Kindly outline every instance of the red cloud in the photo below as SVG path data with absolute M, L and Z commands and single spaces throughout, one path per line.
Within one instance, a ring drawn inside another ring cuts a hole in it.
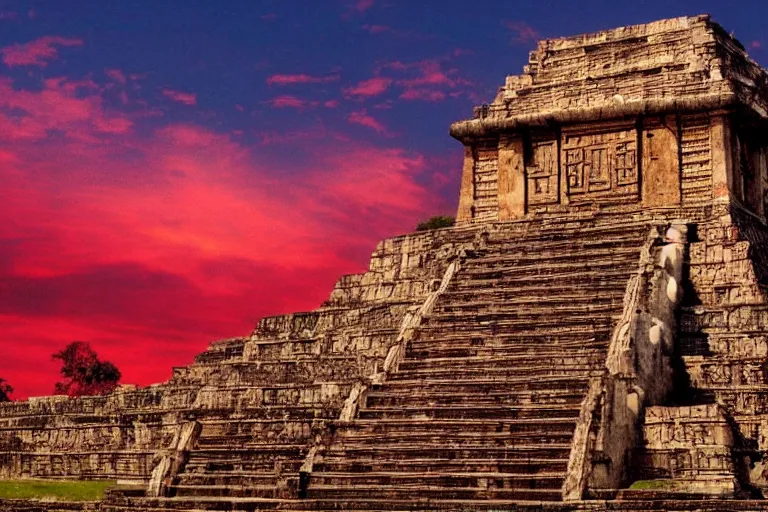
M 503 24 L 512 34 L 512 44 L 528 44 L 536 42 L 540 37 L 540 33 L 534 28 L 525 22 L 521 21 L 504 21 Z
M 294 96 L 286 95 L 282 95 L 272 99 L 268 102 L 272 107 L 277 108 L 291 108 L 300 109 L 312 106 L 311 102 L 308 102 Z
M 0 54 L 4 63 L 9 67 L 22 66 L 36 66 L 43 67 L 47 65 L 48 61 L 55 59 L 58 55 L 58 51 L 57 46 L 79 46 L 83 44 L 82 40 L 76 39 L 66 38 L 58 36 L 46 36 L 24 44 L 16 44 L 0 49 Z
M 422 100 L 432 102 L 440 101 L 446 98 L 446 94 L 444 92 L 437 90 L 432 90 L 409 88 L 404 91 L 400 96 L 401 99 L 410 100 Z
M 363 13 L 372 7 L 374 3 L 374 0 L 357 0 L 352 7 L 353 10 L 359 13 Z
M 333 75 L 321 77 L 316 77 L 305 74 L 276 74 L 271 76 L 266 79 L 266 83 L 269 85 L 287 85 L 294 84 L 317 83 L 333 82 L 339 79 L 339 75 Z
M 353 97 L 370 97 L 377 96 L 384 93 L 389 87 L 392 82 L 392 79 L 383 77 L 376 77 L 360 82 L 355 86 L 349 89 L 345 90 L 345 95 Z
M 371 34 L 379 34 L 388 32 L 392 32 L 392 29 L 390 27 L 383 25 L 372 25 L 364 24 L 361 28 Z
M 120 84 L 124 85 L 127 83 L 127 79 L 123 72 L 118 69 L 108 69 L 104 71 L 105 75 L 114 81 Z
M 327 108 L 336 108 L 339 104 L 339 102 L 335 100 L 320 101 L 314 100 L 307 100 L 290 95 L 281 95 L 265 102 L 274 108 L 282 109 L 283 108 L 304 109 L 320 107 L 321 106 Z
M 761 41 L 757 40 L 753 40 L 750 44 L 750 48 L 756 50 L 761 48 Z
M 446 59 L 434 59 L 410 63 L 404 63 L 400 61 L 395 61 L 378 66 L 377 73 L 384 73 L 393 74 L 398 77 L 393 79 L 394 84 L 404 89 L 399 98 L 407 100 L 440 101 L 448 97 L 457 97 L 466 93 L 466 87 L 472 83 L 460 77 L 456 68 L 448 68 L 444 66 Z
M 13 21 L 19 21 L 19 16 L 16 12 L 10 11 L 0 11 L 0 21 L 8 20 Z
M 38 92 L 15 90 L 9 80 L 0 77 L 0 130 L 4 137 L 13 140 L 36 139 L 45 138 L 50 131 L 59 131 L 65 133 L 71 138 L 91 141 L 108 134 L 126 133 L 134 123 L 126 116 L 104 110 L 101 97 L 94 93 L 99 88 L 91 81 L 68 81 L 62 78 L 44 80 L 42 90 Z
M 189 93 L 167 89 L 163 89 L 163 94 L 167 97 L 177 102 L 182 103 L 189 106 L 196 105 L 197 101 L 197 96 L 193 93 Z
M 371 116 L 367 114 L 365 110 L 361 111 L 353 112 L 348 116 L 348 121 L 351 123 L 360 125 L 368 127 L 374 130 L 379 133 L 384 134 L 388 133 L 387 129 L 381 123 Z

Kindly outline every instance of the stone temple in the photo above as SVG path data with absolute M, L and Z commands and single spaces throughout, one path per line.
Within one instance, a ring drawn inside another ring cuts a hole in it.
M 747 55 L 742 45 L 707 16 L 680 18 L 539 42 L 522 74 L 509 76 L 491 103 L 475 108 L 473 118 L 452 124 L 450 134 L 465 146 L 456 227 L 384 239 L 374 250 L 367 273 L 343 276 L 317 310 L 262 319 L 251 335 L 215 342 L 188 367 L 176 368 L 170 381 L 140 389 L 125 386 L 109 396 L 74 399 L 53 396 L 0 405 L 0 478 L 109 479 L 121 482 L 100 504 L 4 502 L 1 510 L 130 512 L 294 510 L 624 510 L 768 511 L 768 74 Z

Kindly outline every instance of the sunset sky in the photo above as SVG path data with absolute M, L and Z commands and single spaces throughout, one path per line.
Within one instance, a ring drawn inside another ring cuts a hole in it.
M 187 364 L 214 339 L 249 334 L 259 317 L 318 307 L 340 274 L 363 271 L 378 239 L 411 231 L 418 221 L 436 214 L 455 213 L 462 153 L 460 144 L 447 136 L 450 122 L 471 116 L 472 105 L 490 101 L 507 74 L 518 74 L 538 38 L 572 34 L 708 11 L 745 45 L 756 61 L 766 64 L 768 2 L 721 1 L 309 0 L 79 0 L 75 2 L 0 0 L 0 375 L 15 388 L 14 399 L 51 393 L 58 376 L 51 354 L 73 340 L 86 341 L 123 371 L 125 383 L 147 384 L 168 379 L 171 367 Z

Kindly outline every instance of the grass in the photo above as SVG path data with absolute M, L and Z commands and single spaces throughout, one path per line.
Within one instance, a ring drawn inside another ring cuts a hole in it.
M 633 483 L 630 487 L 631 490 L 675 490 L 677 487 L 677 483 L 671 480 L 640 480 Z
M 0 480 L 0 499 L 14 499 L 60 501 L 98 501 L 102 499 L 107 488 L 116 485 L 115 481 L 73 481 L 51 480 L 23 480 Z

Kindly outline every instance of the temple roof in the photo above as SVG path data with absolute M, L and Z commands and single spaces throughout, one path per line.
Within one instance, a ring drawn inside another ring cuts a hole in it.
M 577 122 L 619 118 L 632 115 L 726 108 L 739 104 L 746 105 L 762 117 L 768 118 L 768 83 L 766 72 L 746 54 L 743 46 L 707 15 L 670 19 L 568 37 L 542 40 L 532 52 L 522 74 L 508 76 L 492 103 L 475 109 L 475 119 L 453 123 L 450 134 L 460 139 L 528 125 L 544 125 L 550 122 Z

